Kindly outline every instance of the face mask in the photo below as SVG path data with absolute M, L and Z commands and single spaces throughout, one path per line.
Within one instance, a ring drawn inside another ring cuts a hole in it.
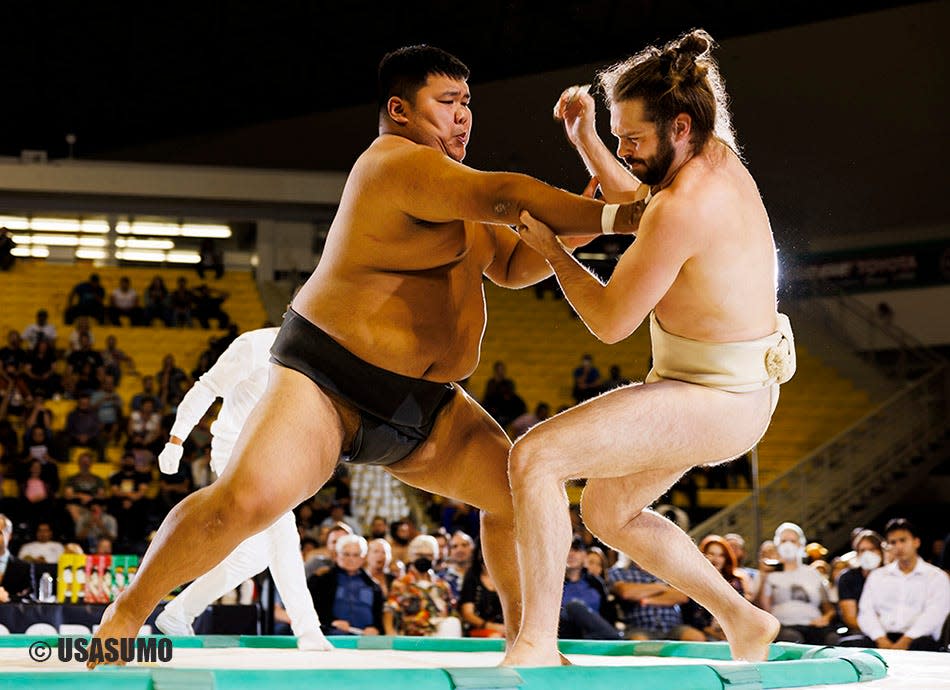
M 782 542 L 777 548 L 780 557 L 782 561 L 789 562 L 797 560 L 799 553 L 799 546 L 791 542 Z
M 412 563 L 413 567 L 420 573 L 427 573 L 432 567 L 433 563 L 431 559 L 423 557 L 415 559 Z
M 860 556 L 858 560 L 861 568 L 869 571 L 875 569 L 880 565 L 882 558 L 876 551 L 865 551 Z

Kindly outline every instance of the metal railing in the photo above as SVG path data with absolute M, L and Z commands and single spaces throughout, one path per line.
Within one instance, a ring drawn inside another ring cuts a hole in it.
M 871 412 L 760 489 L 758 507 L 760 524 L 769 530 L 786 520 L 797 521 L 808 534 L 819 535 L 827 546 L 836 546 L 844 534 L 875 510 L 872 500 L 879 505 L 887 492 L 899 490 L 899 478 L 917 465 L 928 465 L 931 447 L 950 431 L 950 367 L 943 365 L 894 395 Z M 724 534 L 730 532 L 751 535 L 762 532 L 756 522 L 754 496 L 749 495 L 695 527 L 690 533 L 698 539 L 709 533 Z
M 873 518 L 888 499 L 902 493 L 914 476 L 927 471 L 941 459 L 941 444 L 950 431 L 950 363 L 909 334 L 880 318 L 873 309 L 841 291 L 831 283 L 815 283 L 801 297 L 811 300 L 808 312 L 854 351 L 882 369 L 889 367 L 875 355 L 883 342 L 897 356 L 887 372 L 904 381 L 909 374 L 917 377 L 866 415 L 760 489 L 756 484 L 753 493 L 724 509 L 689 531 L 697 540 L 710 533 L 724 534 L 734 532 L 758 538 L 764 528 L 769 531 L 785 520 L 797 521 L 808 534 L 819 536 L 825 545 L 834 548 L 847 542 L 851 528 Z

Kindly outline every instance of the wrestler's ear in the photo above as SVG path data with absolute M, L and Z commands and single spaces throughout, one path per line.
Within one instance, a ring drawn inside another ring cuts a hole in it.
M 387 113 L 391 120 L 398 124 L 403 125 L 408 124 L 407 105 L 403 98 L 396 96 L 391 96 L 387 103 Z
M 675 141 L 688 140 L 691 133 L 691 124 L 692 124 L 690 115 L 686 113 L 680 113 L 673 119 L 672 126 L 672 130 Z

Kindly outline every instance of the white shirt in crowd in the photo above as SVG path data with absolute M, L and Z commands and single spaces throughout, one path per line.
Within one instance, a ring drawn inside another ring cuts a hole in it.
M 812 568 L 801 565 L 793 570 L 787 570 L 769 573 L 765 579 L 764 587 L 771 604 L 771 612 L 784 626 L 806 626 L 822 615 L 821 604 L 829 601 L 827 586 L 822 576 Z
M 219 358 L 211 369 L 202 375 L 179 404 L 171 434 L 184 440 L 218 396 L 225 400 L 216 420 L 211 426 L 212 442 L 212 468 L 219 476 L 227 461 L 230 451 L 253 409 L 262 396 L 268 381 L 270 350 L 279 329 L 275 327 L 246 332 L 238 337 Z
M 916 567 L 909 573 L 902 572 L 897 561 L 885 566 L 871 571 L 866 580 L 859 603 L 857 621 L 862 633 L 872 640 L 876 640 L 889 633 L 899 633 L 913 639 L 929 636 L 939 640 L 943 625 L 950 611 L 950 579 L 944 571 L 918 557 Z
M 138 298 L 137 291 L 133 288 L 129 288 L 126 292 L 117 287 L 111 293 L 111 299 L 116 308 L 123 310 L 129 310 L 135 306 Z
M 18 558 L 22 560 L 28 560 L 41 561 L 47 563 L 58 563 L 60 557 L 64 551 L 64 547 L 62 543 L 54 541 L 41 542 L 37 541 L 33 541 L 23 545 L 19 551 Z
M 52 324 L 48 323 L 41 327 L 37 322 L 28 326 L 24 331 L 22 335 L 23 339 L 29 344 L 30 348 L 34 348 L 40 335 L 51 344 L 55 342 L 57 334 L 56 328 Z

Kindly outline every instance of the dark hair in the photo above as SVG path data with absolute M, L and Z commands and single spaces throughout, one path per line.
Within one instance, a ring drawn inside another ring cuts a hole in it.
M 611 66 L 598 74 L 598 81 L 609 104 L 632 99 L 643 99 L 646 117 L 657 123 L 658 128 L 666 127 L 679 113 L 687 113 L 692 121 L 691 142 L 696 151 L 713 136 L 738 153 L 727 105 L 727 98 L 717 65 L 710 53 L 716 44 L 708 33 L 701 29 L 695 29 L 661 47 L 649 46 L 625 61 Z
M 920 535 L 916 527 L 908 520 L 904 518 L 894 518 L 887 522 L 885 527 L 884 534 L 885 538 L 889 537 L 890 533 L 900 530 L 904 530 L 910 533 L 912 537 L 919 539 Z
M 380 62 L 378 72 L 378 103 L 380 111 L 385 111 L 390 98 L 394 96 L 413 102 L 416 92 L 424 85 L 430 75 L 442 75 L 454 79 L 467 80 L 470 74 L 467 66 L 454 56 L 436 47 L 422 44 L 404 47 L 386 54 Z

